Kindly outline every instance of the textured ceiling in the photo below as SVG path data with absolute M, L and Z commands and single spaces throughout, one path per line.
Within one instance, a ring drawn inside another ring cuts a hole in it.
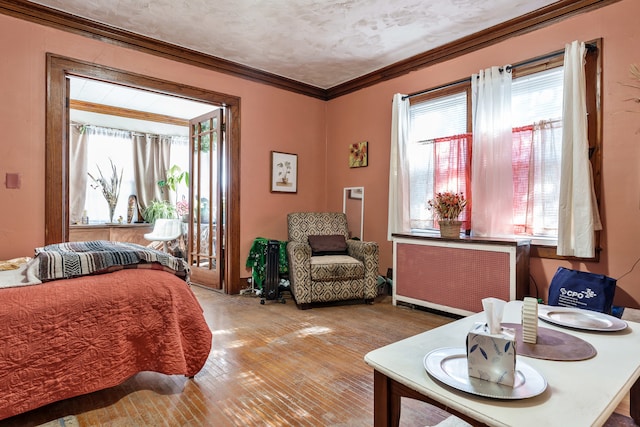
M 554 3 L 555 0 L 265 0 L 214 1 L 210 0 L 39 0 L 33 2 L 112 26 L 325 89 L 330 88 L 410 57 L 427 51 Z

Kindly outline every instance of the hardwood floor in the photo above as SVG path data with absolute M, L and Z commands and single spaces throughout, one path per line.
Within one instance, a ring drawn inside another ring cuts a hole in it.
M 286 304 L 268 301 L 262 306 L 258 298 L 250 296 L 226 295 L 194 286 L 194 291 L 202 305 L 207 321 L 213 332 L 213 348 L 203 370 L 192 379 L 146 372 L 138 374 L 119 386 L 53 404 L 0 422 L 0 426 L 34 426 L 68 415 L 76 415 L 80 426 L 369 426 L 373 423 L 373 372 L 363 361 L 364 354 L 376 348 L 449 322 L 453 319 L 418 310 L 392 305 L 390 297 L 379 297 L 373 305 L 336 305 L 299 310 L 289 298 Z M 447 416 L 444 412 L 420 402 L 404 400 L 401 426 L 422 426 L 435 424 Z M 607 426 L 634 425 L 622 423 L 625 417 L 612 417 Z

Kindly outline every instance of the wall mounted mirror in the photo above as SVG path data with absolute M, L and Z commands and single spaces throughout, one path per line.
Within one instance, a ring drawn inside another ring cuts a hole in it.
M 357 238 L 363 241 L 364 197 L 364 187 L 344 187 L 343 204 L 343 212 L 346 214 L 351 238 Z

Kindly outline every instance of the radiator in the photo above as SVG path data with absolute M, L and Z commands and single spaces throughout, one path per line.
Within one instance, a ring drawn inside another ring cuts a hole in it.
M 482 311 L 482 298 L 495 297 L 507 301 L 522 298 L 528 294 L 529 270 L 529 240 L 499 240 L 467 238 L 456 241 L 446 240 L 435 237 L 413 237 L 409 238 L 393 237 L 394 259 L 393 303 L 404 302 L 455 314 L 464 315 Z

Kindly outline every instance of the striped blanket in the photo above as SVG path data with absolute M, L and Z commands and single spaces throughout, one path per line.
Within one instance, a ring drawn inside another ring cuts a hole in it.
M 52 280 L 68 278 L 113 271 L 125 268 L 155 268 L 155 266 L 173 273 L 177 276 L 187 280 L 189 271 L 188 264 L 182 259 L 154 249 L 131 243 L 104 241 L 88 241 L 86 242 L 71 242 L 55 244 L 35 249 L 35 259 L 39 266 L 39 279 L 43 282 Z

